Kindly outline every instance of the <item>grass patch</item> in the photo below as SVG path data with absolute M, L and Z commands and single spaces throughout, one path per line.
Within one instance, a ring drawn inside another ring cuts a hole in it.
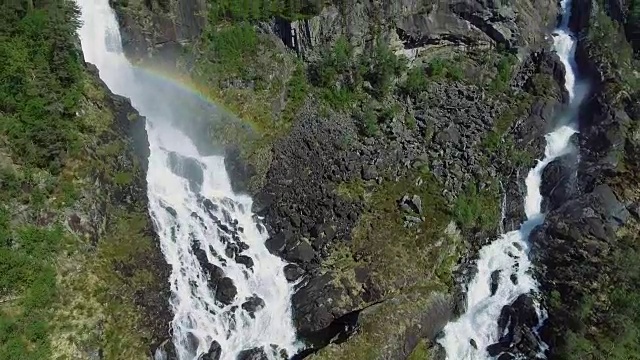
M 361 182 L 344 183 L 339 186 L 337 192 L 346 198 L 365 201 L 369 210 L 364 213 L 352 233 L 352 240 L 347 251 L 334 251 L 325 263 L 326 267 L 348 280 L 353 276 L 353 272 L 356 267 L 365 267 L 370 271 L 373 283 L 380 287 L 385 295 L 391 295 L 413 285 L 419 279 L 434 279 L 436 271 L 442 263 L 446 254 L 456 253 L 458 240 L 447 241 L 444 232 L 450 218 L 448 208 L 440 193 L 440 185 L 428 171 L 417 171 L 398 182 L 386 182 L 380 185 L 372 185 Z M 410 228 L 404 227 L 404 213 L 399 209 L 397 201 L 406 194 L 416 194 L 421 197 L 423 205 L 423 216 L 425 221 Z M 359 254 L 358 262 L 343 254 Z
M 496 75 L 488 85 L 488 92 L 495 94 L 499 94 L 504 93 L 507 89 L 510 81 L 513 74 L 515 64 L 517 64 L 517 59 L 514 55 L 503 52 L 500 57 L 498 61 L 495 65 Z
M 454 214 L 457 222 L 463 229 L 470 230 L 490 230 L 496 227 L 500 217 L 500 196 L 497 184 L 493 184 L 490 186 L 481 190 L 477 185 L 473 184 L 467 187 L 456 199 L 454 206 Z

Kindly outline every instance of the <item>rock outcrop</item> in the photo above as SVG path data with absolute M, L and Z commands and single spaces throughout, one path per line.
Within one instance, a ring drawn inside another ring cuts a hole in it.
M 206 15 L 207 5 L 205 0 L 153 0 L 149 1 L 125 0 L 109 0 L 110 4 L 115 11 L 122 30 L 121 32 L 123 47 L 129 58 L 133 61 L 138 61 L 153 56 L 158 60 L 174 65 L 184 46 L 190 42 L 196 40 L 206 25 Z

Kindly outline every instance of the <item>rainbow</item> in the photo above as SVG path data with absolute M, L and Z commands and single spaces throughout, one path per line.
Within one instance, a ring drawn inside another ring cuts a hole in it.
M 182 92 L 192 95 L 203 102 L 212 106 L 223 113 L 239 120 L 257 133 L 264 133 L 269 131 L 263 125 L 270 122 L 269 119 L 262 117 L 260 112 L 251 112 L 252 108 L 241 101 L 234 105 L 222 100 L 224 97 L 222 91 L 205 85 L 194 80 L 190 75 L 182 73 L 174 69 L 168 70 L 164 67 L 144 64 L 140 62 L 136 64 L 131 65 L 134 71 L 141 72 L 153 79 L 161 81 L 163 85 L 169 86 Z

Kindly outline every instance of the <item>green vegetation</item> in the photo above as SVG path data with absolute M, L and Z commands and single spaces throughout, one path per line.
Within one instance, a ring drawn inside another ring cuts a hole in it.
M 622 34 L 622 26 L 607 16 L 601 8 L 593 15 L 587 36 L 587 50 L 594 61 L 606 77 L 611 79 L 603 84 L 605 88 L 603 92 L 607 97 L 608 101 L 615 105 L 635 101 L 629 97 L 638 97 L 637 93 L 640 88 L 640 77 L 637 72 L 638 66 L 638 60 L 634 58 L 633 49 Z
M 398 182 L 385 182 L 380 185 L 367 183 L 360 181 L 341 184 L 335 191 L 346 199 L 364 201 L 367 205 L 368 211 L 363 214 L 352 234 L 352 239 L 346 252 L 339 249 L 333 252 L 330 259 L 325 262 L 325 266 L 339 274 L 343 274 L 345 281 L 351 281 L 355 267 L 366 267 L 371 273 L 373 283 L 378 285 L 384 293 L 397 292 L 423 281 L 447 284 L 448 278 L 437 279 L 436 272 L 439 267 L 446 262 L 447 255 L 458 251 L 458 240 L 440 241 L 446 237 L 445 231 L 450 219 L 449 209 L 441 194 L 440 185 L 427 170 L 417 171 Z M 416 194 L 423 199 L 423 213 L 424 221 L 412 227 L 404 227 L 404 214 L 399 208 L 397 202 L 404 194 Z M 348 257 L 338 261 L 341 253 L 360 254 L 361 260 L 355 261 Z
M 125 186 L 133 193 L 144 177 L 131 153 L 123 125 L 114 123 L 115 106 L 102 87 L 84 68 L 75 33 L 78 22 L 78 11 L 73 2 L 64 0 L 26 0 L 0 3 L 0 112 L 0 358 L 9 360 L 89 358 L 89 353 L 103 352 L 105 359 L 127 359 L 142 358 L 156 335 L 144 309 L 136 305 L 142 289 L 160 293 L 165 280 L 149 272 L 146 261 L 153 252 L 143 192 L 141 198 L 120 199 L 119 188 Z M 126 276 L 121 269 L 133 269 L 136 276 Z M 128 116 L 132 123 L 138 117 Z
M 401 91 L 405 94 L 411 96 L 415 98 L 421 93 L 428 89 L 429 83 L 425 69 L 418 67 L 412 67 L 408 72 L 407 77 L 404 83 L 401 88 Z
M 323 1 L 319 0 L 209 0 L 209 20 L 215 23 L 222 21 L 254 21 L 267 20 L 272 17 L 277 16 L 293 20 L 314 16 L 320 12 Z
M 563 299 L 557 294 L 558 299 L 550 302 L 551 310 L 568 317 L 565 340 L 559 354 L 559 359 L 574 360 L 582 359 L 595 360 L 629 360 L 640 359 L 640 285 L 640 270 L 637 266 L 640 256 L 640 250 L 638 234 L 638 225 L 634 224 L 623 230 L 618 239 L 615 251 L 605 259 L 607 276 L 609 285 L 597 284 L 584 291 L 577 304 L 573 304 L 569 310 L 567 306 L 567 299 Z
M 385 42 L 377 41 L 367 56 L 356 56 L 351 45 L 345 37 L 339 37 L 331 48 L 323 52 L 327 55 L 310 65 L 310 75 L 311 83 L 318 88 L 327 102 L 332 106 L 336 106 L 342 109 L 349 107 L 357 106 L 359 100 L 364 99 L 368 95 L 380 100 L 389 95 L 393 87 L 394 81 L 405 71 L 406 65 L 404 58 L 395 55 Z
M 369 93 L 377 99 L 382 99 L 390 93 L 394 80 L 398 78 L 405 70 L 406 66 L 406 58 L 395 55 L 385 42 L 378 40 L 370 56 L 362 56 L 360 69 L 364 69 L 363 79 L 369 82 L 372 88 Z
M 2 201 L 0 208 L 0 359 L 48 359 L 51 354 L 49 339 L 51 327 L 49 321 L 53 312 L 52 304 L 57 297 L 55 260 L 57 251 L 63 243 L 65 235 L 58 225 L 40 226 L 26 222 L 14 223 L 11 204 L 24 204 L 34 211 L 39 211 L 55 190 L 59 180 L 53 176 L 60 173 L 69 154 L 77 151 L 79 146 L 79 133 L 83 125 L 75 116 L 82 93 L 80 55 L 74 45 L 74 40 L 78 11 L 71 3 L 61 1 L 35 2 L 6 2 L 0 5 L 0 56 L 3 60 L 0 64 L 0 152 L 0 197 Z
M 81 95 L 80 88 L 81 69 L 80 64 L 80 54 L 74 44 L 75 29 L 78 24 L 78 10 L 71 2 L 55 1 L 51 3 L 39 1 L 29 2 L 12 2 L 0 4 L 0 61 L 0 132 L 8 143 L 8 148 L 20 158 L 22 164 L 57 172 L 61 169 L 63 160 L 69 151 L 77 149 L 78 145 L 77 133 L 81 128 L 82 124 L 73 118 Z
M 514 55 L 506 53 L 508 54 L 501 54 L 500 60 L 497 62 L 496 67 L 497 74 L 489 84 L 488 89 L 491 93 L 495 94 L 502 93 L 506 91 L 510 80 L 513 74 L 514 66 L 517 62 L 517 59 Z
M 53 263 L 55 252 L 63 241 L 63 233 L 60 228 L 45 229 L 27 225 L 16 228 L 11 227 L 8 211 L 2 209 L 0 213 L 0 359 L 41 359 L 50 357 L 50 348 L 48 334 L 50 329 L 48 321 L 52 313 L 50 305 L 56 295 L 56 273 Z
M 478 185 L 472 184 L 467 187 L 456 199 L 454 207 L 454 215 L 459 225 L 464 229 L 471 230 L 490 230 L 496 227 L 500 218 L 500 196 L 497 184 L 493 184 L 483 189 L 479 189 Z
M 625 25 L 625 29 L 627 36 L 627 38 L 633 47 L 637 54 L 640 50 L 640 0 L 631 0 L 628 4 L 628 11 L 629 11 L 626 24 Z
M 460 59 L 456 57 L 447 59 L 442 58 L 438 57 L 430 61 L 427 67 L 428 74 L 435 78 L 447 78 L 456 81 L 462 80 L 464 76 L 463 74 L 463 70 L 460 65 Z
M 461 81 L 465 80 L 464 60 L 459 54 L 455 56 L 441 57 L 436 57 L 429 61 L 425 68 L 418 66 L 412 68 L 407 72 L 407 76 L 404 82 L 400 87 L 400 92 L 405 95 L 416 97 L 422 92 L 427 91 L 431 82 L 440 80 Z
M 418 344 L 414 349 L 409 355 L 406 360 L 429 360 L 430 356 L 429 351 L 430 346 L 429 345 L 424 339 L 421 339 Z

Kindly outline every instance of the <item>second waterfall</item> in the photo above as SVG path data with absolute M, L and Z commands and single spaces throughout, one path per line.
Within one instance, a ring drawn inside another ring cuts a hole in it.
M 480 250 L 477 262 L 477 273 L 468 285 L 465 308 L 466 312 L 456 321 L 448 324 L 444 330 L 444 337 L 438 341 L 444 347 L 448 360 L 483 360 L 505 355 L 509 360 L 518 355 L 512 353 L 508 324 L 502 332 L 498 327 L 498 320 L 504 307 L 512 304 L 517 301 L 530 301 L 521 296 L 536 293 L 538 285 L 531 273 L 528 238 L 533 229 L 544 221 L 540 190 L 542 171 L 551 161 L 573 150 L 570 140 L 576 129 L 575 119 L 582 96 L 577 94 L 576 81 L 576 65 L 574 60 L 576 41 L 569 27 L 571 12 L 571 0 L 563 0 L 561 4 L 562 8 L 562 20 L 554 34 L 554 49 L 560 58 L 565 68 L 565 86 L 570 98 L 569 111 L 558 122 L 559 126 L 553 131 L 545 136 L 546 144 L 544 157 L 529 173 L 526 179 L 526 197 L 524 201 L 526 220 L 519 229 L 505 234 Z M 530 340 L 539 345 L 534 354 L 519 354 L 531 358 L 543 358 L 546 345 L 538 338 Z M 538 304 L 534 304 L 538 324 L 533 324 L 532 334 L 536 337 L 535 330 L 547 316 Z M 497 273 L 497 288 L 495 279 Z
M 201 359 L 205 354 L 225 360 L 235 359 L 241 353 L 262 353 L 273 359 L 296 352 L 296 336 L 291 317 L 292 287 L 286 281 L 283 270 L 284 262 L 268 252 L 264 244 L 267 235 L 258 218 L 251 213 L 251 198 L 234 194 L 221 156 L 202 156 L 191 139 L 173 125 L 189 121 L 190 111 L 178 98 L 195 96 L 185 91 L 178 97 L 168 81 L 163 81 L 133 67 L 123 55 L 118 25 L 108 0 L 78 0 L 81 9 L 83 25 L 79 33 L 86 60 L 96 65 L 102 79 L 113 92 L 130 98 L 135 108 L 147 118 L 147 130 L 151 153 L 147 178 L 150 209 L 166 260 L 173 267 L 170 279 L 172 296 L 170 302 L 175 315 L 172 324 L 174 345 L 177 357 L 182 360 Z M 168 355 L 158 351 L 155 359 L 163 359 Z

